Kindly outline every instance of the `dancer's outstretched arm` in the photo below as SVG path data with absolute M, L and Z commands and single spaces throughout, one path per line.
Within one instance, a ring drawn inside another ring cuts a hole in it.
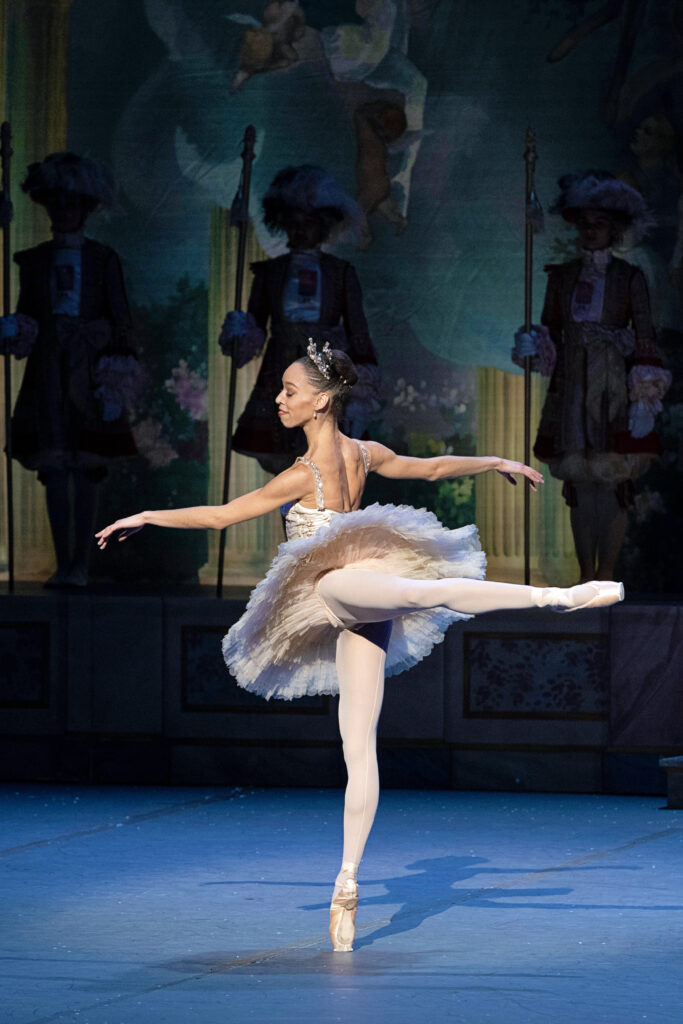
M 432 481 L 468 475 L 472 475 L 494 470 L 500 473 L 514 484 L 514 473 L 528 478 L 532 489 L 536 490 L 536 483 L 543 483 L 543 475 L 536 470 L 522 463 L 493 456 L 474 457 L 445 455 L 428 458 L 401 456 L 380 443 L 367 441 L 366 445 L 370 454 L 371 470 L 385 477 L 397 479 L 423 479 Z
M 221 529 L 265 514 L 286 503 L 298 500 L 310 491 L 311 483 L 310 469 L 298 462 L 268 481 L 264 486 L 239 497 L 224 505 L 212 506 L 200 506 L 166 510 L 146 511 L 115 521 L 96 534 L 98 546 L 103 550 L 114 533 L 119 533 L 118 540 L 123 541 L 147 525 L 188 529 Z

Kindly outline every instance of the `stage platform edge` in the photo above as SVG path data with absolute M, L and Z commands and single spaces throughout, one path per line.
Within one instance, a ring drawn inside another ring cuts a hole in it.
M 218 601 L 210 588 L 183 588 L 170 592 L 52 592 L 21 586 L 15 595 L 0 595 L 0 777 L 4 780 L 189 785 L 339 787 L 345 780 L 336 720 L 336 698 L 318 697 L 291 702 L 265 701 L 239 689 L 221 659 L 220 638 L 244 611 L 245 597 L 234 591 Z M 381 776 L 384 787 L 509 791 L 665 794 L 667 779 L 658 759 L 683 754 L 683 622 L 679 603 L 628 602 L 609 609 L 560 616 L 547 611 L 493 613 L 451 627 L 444 642 L 410 672 L 388 680 L 379 734 Z

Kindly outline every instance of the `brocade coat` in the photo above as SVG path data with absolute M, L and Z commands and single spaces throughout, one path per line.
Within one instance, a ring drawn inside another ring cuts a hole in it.
M 81 250 L 81 283 L 79 316 L 69 316 L 52 313 L 51 274 L 54 242 L 47 242 L 15 254 L 14 259 L 19 266 L 20 288 L 17 310 L 38 322 L 38 336 L 28 359 L 12 420 L 13 455 L 24 467 L 39 471 L 39 477 L 47 469 L 83 468 L 96 480 L 104 476 L 106 461 L 112 457 L 134 455 L 136 450 L 125 413 L 111 423 L 103 420 L 100 406 L 94 395 L 96 363 L 103 353 L 130 353 L 131 317 L 118 254 L 112 249 L 86 237 Z
M 376 401 L 379 381 L 376 355 L 369 333 L 363 309 L 361 289 L 354 267 L 346 261 L 322 251 L 320 255 L 321 307 L 318 321 L 290 321 L 285 318 L 283 300 L 291 256 L 287 254 L 251 265 L 254 276 L 247 310 L 265 334 L 269 327 L 269 335 L 262 363 L 254 388 L 240 417 L 233 439 L 234 450 L 258 459 L 263 468 L 271 472 L 279 472 L 291 463 L 306 447 L 302 430 L 285 430 L 276 414 L 275 398 L 281 388 L 282 375 L 287 366 L 305 354 L 310 336 L 328 340 L 332 347 L 347 352 L 359 371 L 360 380 L 354 391 L 354 396 L 367 392 L 366 402 Z
M 616 485 L 639 476 L 647 467 L 650 458 L 660 452 L 659 440 L 654 432 L 635 440 L 628 432 L 628 372 L 635 363 L 660 363 L 656 355 L 647 283 L 639 268 L 621 259 L 613 258 L 606 269 L 602 313 L 599 323 L 573 320 L 572 299 L 582 268 L 582 259 L 546 267 L 548 278 L 542 321 L 548 328 L 557 352 L 557 361 L 549 384 L 534 449 L 535 456 L 548 464 L 553 475 L 571 483 L 586 479 Z

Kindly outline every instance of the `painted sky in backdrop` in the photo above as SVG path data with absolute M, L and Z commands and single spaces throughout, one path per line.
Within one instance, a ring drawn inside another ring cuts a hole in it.
M 418 367 L 491 365 L 510 370 L 511 335 L 523 313 L 523 153 L 525 128 L 532 124 L 538 137 L 538 193 L 547 207 L 560 173 L 592 167 L 619 168 L 630 160 L 629 139 L 640 118 L 667 103 L 662 90 L 649 90 L 613 125 L 606 125 L 603 106 L 618 47 L 619 18 L 583 40 L 565 59 L 549 64 L 547 55 L 577 19 L 601 6 L 564 0 L 426 0 L 368 0 L 355 6 L 346 0 L 304 3 L 305 34 L 295 45 L 301 56 L 286 66 L 254 74 L 235 88 L 245 32 L 262 24 L 263 1 L 76 0 L 72 7 L 69 73 L 69 145 L 112 163 L 121 186 L 120 210 L 97 231 L 122 254 L 133 295 L 140 301 L 163 299 L 185 272 L 194 280 L 207 278 L 209 212 L 214 205 L 229 206 L 237 186 L 241 141 L 246 123 L 256 126 L 258 160 L 254 163 L 252 212 L 262 244 L 271 255 L 283 249 L 261 226 L 259 201 L 274 173 L 286 163 L 322 163 L 353 192 L 357 141 L 352 112 L 359 101 L 394 89 L 406 106 L 409 126 L 388 153 L 394 204 L 406 221 L 402 233 L 379 214 L 368 217 L 373 240 L 363 251 L 351 242 L 335 251 L 353 260 L 362 281 L 371 329 L 382 362 L 402 372 Z M 669 46 L 665 4 L 646 4 L 629 70 L 635 75 Z M 562 231 L 547 217 L 548 230 L 539 239 L 535 273 L 537 317 L 553 235 Z

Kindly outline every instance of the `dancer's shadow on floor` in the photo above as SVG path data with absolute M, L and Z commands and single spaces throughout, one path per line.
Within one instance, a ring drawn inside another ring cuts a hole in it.
M 365 938 L 361 919 L 355 948 L 370 945 L 383 938 L 417 929 L 425 921 L 460 905 L 485 909 L 546 910 L 625 910 L 630 909 L 680 911 L 683 906 L 641 905 L 637 907 L 620 904 L 582 904 L 556 898 L 570 896 L 574 891 L 573 887 L 524 886 L 510 877 L 516 875 L 535 880 L 544 874 L 554 875 L 562 872 L 635 871 L 643 869 L 624 865 L 571 865 L 563 867 L 533 868 L 497 868 L 489 866 L 486 858 L 447 856 L 419 860 L 405 866 L 409 874 L 366 882 L 361 887 L 361 906 L 367 912 L 370 908 L 398 904 L 399 908 L 384 925 Z M 495 878 L 488 884 L 477 887 L 462 887 L 462 883 L 470 881 L 479 876 L 501 876 L 501 882 L 496 885 Z M 379 895 L 365 897 L 362 890 L 381 883 L 387 891 Z M 320 909 L 322 904 L 301 909 Z
M 636 871 L 638 867 L 608 864 L 510 868 L 493 868 L 485 857 L 449 856 L 421 859 L 406 865 L 407 874 L 361 881 L 358 929 L 355 946 L 370 945 L 379 939 L 416 929 L 425 921 L 460 905 L 485 909 L 493 908 L 559 910 L 590 909 L 637 909 L 682 910 L 683 906 L 629 906 L 622 904 L 580 904 L 556 898 L 571 896 L 574 887 L 523 886 L 511 876 L 525 876 L 531 880 L 540 880 L 544 874 L 555 875 L 568 872 L 619 871 Z M 389 920 L 369 922 L 373 910 L 399 905 Z M 327 910 L 329 903 L 327 893 L 332 887 L 325 882 L 326 902 L 300 905 L 298 909 L 312 912 Z M 279 885 L 311 888 L 312 882 L 284 882 L 262 880 L 248 884 L 272 886 Z M 476 887 L 464 887 L 463 883 L 471 882 L 479 876 L 491 880 Z M 381 927 L 364 938 L 364 928 L 375 928 L 379 923 Z M 385 891 L 371 895 L 368 891 L 381 885 Z M 208 884 L 241 884 L 234 881 Z M 495 876 L 502 880 L 496 885 Z

